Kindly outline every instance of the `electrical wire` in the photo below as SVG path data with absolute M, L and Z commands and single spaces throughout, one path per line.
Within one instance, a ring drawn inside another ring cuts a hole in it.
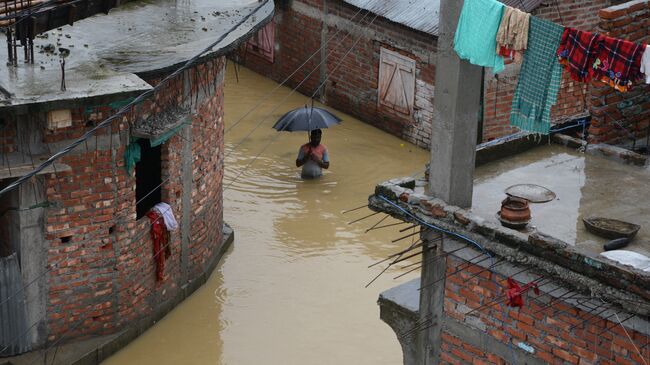
M 333 49 L 329 51 L 325 58 L 322 59 L 303 79 L 297 86 L 292 89 L 290 93 L 285 96 L 276 106 L 276 107 L 269 112 L 266 116 L 257 123 L 255 127 L 251 130 L 242 138 L 239 141 L 235 146 L 231 148 L 227 155 L 225 157 L 226 159 L 250 137 L 273 113 L 277 111 L 288 98 L 296 92 L 298 88 L 302 86 L 313 74 L 320 66 L 324 64 L 327 60 L 335 51 L 339 46 L 343 44 L 351 34 L 349 32 Z M 370 13 L 367 13 L 361 18 L 360 23 L 364 18 Z
M 69 259 L 71 254 L 69 254 L 64 257 L 53 264 L 50 265 L 47 270 L 42 273 L 35 278 L 16 292 L 12 293 L 9 297 L 5 298 L 0 304 L 1 306 L 22 292 L 27 288 L 32 285 L 40 279 L 49 272 L 58 267 L 59 264 L 68 259 Z M 156 187 L 152 189 L 143 197 L 139 199 L 136 203 L 140 202 L 153 192 L 161 187 L 165 182 L 170 180 L 173 176 L 171 175 L 167 178 Z M 132 242 L 140 239 L 149 232 L 145 228 L 139 236 L 136 236 L 131 239 Z M 360 37 L 346 54 L 346 57 L 356 45 L 360 39 Z M 144 242 L 134 248 L 138 248 L 143 246 L 149 242 Z M 332 72 L 336 71 L 336 70 L 341 64 L 345 56 L 337 66 Z M 223 190 L 224 192 L 235 181 L 232 181 L 230 185 Z M 377 16 L 369 23 L 372 24 L 376 20 Z M 149 227 L 155 222 L 150 222 Z M 103 124 L 106 120 L 100 124 L 96 128 Z M 322 82 L 324 82 L 328 79 L 326 79 Z M 257 157 L 255 158 L 259 157 L 259 153 Z M 0 196 L 2 193 L 0 191 Z M 171 207 L 167 209 L 172 209 Z
M 51 165 L 58 159 L 66 155 L 95 134 L 98 131 L 107 127 L 115 120 L 125 115 L 134 106 L 140 103 L 158 91 L 171 80 L 190 67 L 201 58 L 202 55 L 210 51 L 224 39 L 256 14 L 261 9 L 268 4 L 269 0 L 262 0 L 250 13 L 246 15 L 236 23 L 228 30 L 220 35 L 216 40 L 197 54 L 187 61 L 179 68 L 164 78 L 154 87 L 144 92 L 121 108 L 114 114 L 104 120 L 92 128 L 72 143 L 62 150 L 51 156 L 34 170 L 14 181 L 0 191 L 1 196 L 14 189 L 47 167 Z
M 223 133 L 227 133 L 234 128 L 245 118 L 249 115 L 266 101 L 279 89 L 287 82 L 303 67 L 322 50 L 333 39 L 344 29 L 341 27 L 328 39 L 306 60 L 296 69 L 288 76 L 278 85 L 274 88 L 262 99 L 255 105 L 249 110 L 241 116 L 230 126 Z M 359 10 L 348 20 L 351 21 L 356 18 L 359 13 L 364 9 L 359 7 Z M 362 19 L 366 17 L 368 13 L 366 13 Z M 321 65 L 323 61 L 321 63 L 315 67 L 317 67 Z M 325 58 L 329 57 L 329 54 Z
M 278 139 L 281 133 L 277 133 L 276 136 L 269 140 L 268 142 L 260 152 L 237 174 L 223 190 L 224 192 L 230 188 L 248 169 L 268 148 L 272 143 Z M 336 72 L 343 62 L 360 41 L 364 35 L 360 35 L 349 50 L 341 58 L 339 62 L 327 77 L 323 80 L 321 84 L 317 89 L 317 90 L 327 81 L 330 76 Z M 370 21 L 368 25 L 372 25 L 379 15 L 375 15 L 375 17 Z M 277 132 L 281 132 L 289 126 L 287 123 L 282 129 Z
M 59 264 L 70 258 L 71 253 L 70 253 L 53 264 L 50 265 L 47 270 L 42 273 L 28 283 L 22 287 L 16 292 L 13 293 L 2 301 L 0 305 L 1 306 L 19 294 L 32 285 L 40 279 L 49 272 L 57 268 Z M 154 188 L 138 200 L 136 201 L 135 206 L 141 202 L 172 179 L 175 176 L 170 175 Z M 143 234 L 132 238 L 132 241 L 141 239 L 147 232 L 147 229 L 145 229 Z M 149 242 L 144 242 L 140 245 L 134 248 L 138 248 L 148 243 Z M 124 219 L 120 221 L 114 223 L 117 224 L 124 223 Z M 153 223 L 152 221 L 146 228 L 150 228 Z M 185 140 L 189 142 L 187 139 L 180 135 L 177 135 Z M 309 75 L 304 78 L 303 81 L 307 79 Z M 293 91 L 298 87 L 300 87 L 296 86 Z

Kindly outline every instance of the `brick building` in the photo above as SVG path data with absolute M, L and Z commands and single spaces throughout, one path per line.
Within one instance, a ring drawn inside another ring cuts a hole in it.
M 621 93 L 601 83 L 594 82 L 590 88 L 589 108 L 592 119 L 589 131 L 590 142 L 618 144 L 633 149 L 645 148 L 647 152 L 650 135 L 650 85 L 638 85 L 627 93 Z M 648 26 L 650 19 L 650 4 L 646 1 L 631 1 L 619 5 L 599 10 L 600 21 L 598 27 L 599 32 L 620 38 L 645 43 L 650 42 L 650 30 Z
M 481 74 L 449 55 L 454 51 L 446 48 L 446 56 L 439 58 L 456 78 L 441 78 L 443 70 L 439 68 L 437 74 L 448 93 L 435 101 L 436 105 L 455 97 L 458 108 L 441 110 L 441 117 L 450 124 L 431 135 L 440 154 L 432 154 L 428 177 L 395 179 L 378 184 L 369 199 L 368 207 L 420 228 L 419 239 L 388 257 L 393 265 L 413 256 L 421 277 L 384 292 L 379 296 L 380 316 L 395 332 L 403 351 L 405 364 L 647 364 L 650 354 L 650 252 L 646 243 L 650 235 L 647 225 L 650 208 L 645 198 L 650 171 L 646 167 L 631 166 L 562 146 L 545 145 L 475 169 L 474 143 L 465 130 L 475 122 L 469 115 L 477 109 L 478 93 L 467 93 L 463 86 L 481 84 Z M 600 26 L 630 31 L 640 39 L 645 35 L 643 14 L 648 1 L 633 1 L 600 11 Z M 451 45 L 462 3 L 452 0 L 443 0 L 446 14 L 442 21 L 441 44 Z M 596 229 L 593 217 L 614 218 L 635 224 L 633 235 Z M 610 239 L 627 236 L 626 246 L 610 247 Z
M 650 356 L 650 272 L 611 260 L 601 255 L 603 239 L 585 232 L 579 219 L 595 213 L 584 200 L 572 214 L 569 194 L 559 194 L 560 200 L 543 207 L 533 209 L 533 224 L 539 228 L 515 230 L 501 226 L 491 213 L 498 209 L 498 199 L 478 194 L 470 210 L 450 205 L 422 191 L 423 181 L 393 180 L 379 184 L 369 199 L 371 209 L 420 226 L 420 244 L 397 258 L 421 252 L 422 276 L 381 293 L 378 301 L 381 319 L 393 329 L 401 346 L 405 365 L 421 364 L 424 355 L 432 363 L 461 365 L 468 364 L 645 364 Z M 598 175 L 620 170 L 619 164 L 594 157 L 587 160 L 585 171 L 591 181 L 583 189 L 584 197 L 597 198 L 604 189 Z M 532 165 L 546 165 L 557 156 L 537 161 L 502 162 L 500 172 L 518 174 L 515 180 L 542 181 L 542 176 L 554 171 L 535 169 Z M 508 306 L 508 296 L 515 287 L 510 280 L 522 288 L 522 307 Z M 645 209 L 641 206 L 619 205 L 618 197 L 611 200 L 610 214 L 621 214 L 625 211 Z M 630 180 L 643 185 L 648 175 L 636 176 L 638 168 L 627 167 Z M 642 240 L 624 249 L 648 255 L 648 251 Z M 436 319 L 424 314 L 423 303 L 432 303 Z M 578 239 L 569 239 L 558 226 L 578 232 Z M 561 163 L 580 165 L 573 156 L 566 156 Z M 561 213 L 563 224 L 548 218 Z M 544 146 L 555 154 L 562 151 L 556 146 Z M 556 184 L 566 186 L 572 184 L 564 181 Z M 538 151 L 535 156 L 545 155 Z
M 279 2 L 274 21 L 240 52 L 239 61 L 257 72 L 280 82 L 289 77 L 287 85 L 311 96 L 322 81 L 325 86 L 316 94 L 323 102 L 424 148 L 428 148 L 433 114 L 434 78 L 437 46 L 439 1 L 411 1 L 404 5 L 368 0 L 293 0 Z M 488 141 L 517 132 L 509 124 L 510 107 L 519 72 L 519 64 L 511 64 L 496 78 L 489 70 L 485 71 L 482 121 L 480 121 L 480 141 Z M 592 31 L 597 30 L 601 21 L 599 10 L 621 2 L 616 0 L 586 1 L 582 0 L 551 1 L 547 0 L 505 0 L 506 5 L 522 8 L 534 15 L 564 25 Z M 552 118 L 556 124 L 583 118 L 593 114 L 589 86 L 575 83 L 565 72 L 557 104 L 552 111 Z M 340 68 L 335 70 L 335 64 L 355 45 Z M 292 73 L 315 52 L 317 53 L 299 71 Z M 326 43 L 322 50 L 317 50 Z
M 159 319 L 203 283 L 217 263 L 233 235 L 223 222 L 222 186 L 223 170 L 223 89 L 226 55 L 269 21 L 274 11 L 272 1 L 226 7 L 199 0 L 180 3 L 133 3 L 112 10 L 110 14 L 92 17 L 68 26 L 48 31 L 34 38 L 36 57 L 0 69 L 0 134 L 1 148 L 0 185 L 5 187 L 115 113 L 144 92 L 151 92 L 164 78 L 223 35 L 219 43 L 145 99 L 25 183 L 0 197 L 0 273 L 4 275 L 0 285 L 0 358 L 78 338 L 120 333 L 122 345 Z M 162 280 L 157 280 L 149 218 L 144 214 L 160 201 L 169 204 L 180 227 L 169 235 L 170 254 L 166 261 Z M 0 58 L 7 58 L 7 47 L 1 47 Z

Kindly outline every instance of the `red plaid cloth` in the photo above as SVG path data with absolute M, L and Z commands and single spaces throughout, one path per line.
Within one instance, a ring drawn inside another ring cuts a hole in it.
M 587 82 L 591 80 L 593 71 L 593 65 L 598 53 L 598 47 L 601 36 L 599 34 L 581 31 L 571 28 L 565 28 L 560 45 L 557 51 L 557 55 L 560 62 L 570 74 L 574 80 L 582 82 Z
M 642 57 L 645 49 L 644 45 L 619 39 L 603 36 L 599 46 L 599 51 L 593 65 L 593 74 L 595 78 L 610 85 L 620 92 L 627 92 L 634 82 L 642 78 L 642 74 L 640 70 Z

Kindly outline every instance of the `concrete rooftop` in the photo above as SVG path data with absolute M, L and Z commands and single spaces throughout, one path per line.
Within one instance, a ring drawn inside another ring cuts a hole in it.
M 35 39 L 35 65 L 22 63 L 22 49 L 17 50 L 20 56 L 18 67 L 0 67 L 0 107 L 22 105 L 59 100 L 68 100 L 110 94 L 136 93 L 152 87 L 135 74 L 165 71 L 183 63 L 206 47 L 259 5 L 257 0 L 144 0 L 129 2 L 113 10 L 107 15 L 98 15 L 46 33 Z M 250 32 L 254 30 L 273 14 L 274 2 L 270 1 L 251 18 L 227 37 L 213 49 L 212 54 L 224 53 Z M 61 74 L 58 50 L 60 46 L 71 50 L 66 60 L 66 92 L 60 92 Z M 7 61 L 7 47 L 0 47 L 0 60 Z M 49 44 L 56 51 L 52 52 L 45 51 Z
M 473 212 L 487 220 L 498 223 L 495 213 L 500 209 L 501 201 L 506 197 L 504 190 L 512 185 L 530 183 L 544 186 L 556 193 L 557 198 L 551 202 L 531 205 L 532 219 L 527 232 L 537 229 L 541 232 L 594 253 L 602 253 L 602 245 L 610 240 L 588 233 L 582 221 L 582 217 L 599 216 L 629 221 L 643 226 L 636 237 L 625 250 L 635 251 L 650 257 L 650 194 L 648 194 L 648 185 L 650 181 L 650 167 L 639 167 L 627 165 L 600 157 L 577 152 L 572 149 L 555 145 L 550 145 L 536 148 L 530 151 L 479 167 L 475 176 Z

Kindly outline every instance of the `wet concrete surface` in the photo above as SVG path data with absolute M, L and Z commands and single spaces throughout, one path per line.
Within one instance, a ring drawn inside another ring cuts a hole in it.
M 129 2 L 110 11 L 108 15 L 100 14 L 67 26 L 44 33 L 34 40 L 35 65 L 24 64 L 22 48 L 18 50 L 19 60 L 17 67 L 0 67 L 0 85 L 5 91 L 0 94 L 0 105 L 10 105 L 120 93 L 148 89 L 149 85 L 133 74 L 168 68 L 186 61 L 209 45 L 260 4 L 255 0 L 183 0 L 142 0 Z M 213 48 L 213 53 L 225 47 L 244 35 L 273 12 L 272 0 L 250 19 Z M 59 51 L 60 47 L 68 49 L 70 53 L 66 60 L 66 92 L 60 92 L 61 73 Z M 7 59 L 7 47 L 0 47 L 0 60 L 4 63 Z
M 393 244 L 391 240 L 412 232 L 399 232 L 405 225 L 363 233 L 382 218 L 380 214 L 354 224 L 348 222 L 372 214 L 366 208 L 343 215 L 343 210 L 367 204 L 367 198 L 377 183 L 396 176 L 410 175 L 423 169 L 429 153 L 334 110 L 343 120 L 342 124 L 323 132 L 323 143 L 330 149 L 331 167 L 320 180 L 302 181 L 295 161 L 299 146 L 307 141 L 307 133 L 283 133 L 250 167 L 246 167 L 277 132 L 270 127 L 286 111 L 309 104 L 309 99 L 295 94 L 277 111 L 271 111 L 289 91 L 283 87 L 258 110 L 226 134 L 226 153 L 261 121 L 261 127 L 226 159 L 226 185 L 243 170 L 244 174 L 224 194 L 224 218 L 235 229 L 235 241 L 232 249 L 204 286 L 133 343 L 104 363 L 109 364 L 230 364 L 234 365 L 379 364 L 393 365 L 402 362 L 401 349 L 393 331 L 379 319 L 378 296 L 382 291 L 418 276 L 418 271 L 395 281 L 393 277 L 407 270 L 391 269 L 368 288 L 363 287 L 384 268 L 380 265 L 371 268 L 367 266 L 411 244 L 413 237 Z M 226 128 L 230 126 L 277 84 L 242 68 L 237 83 L 232 67 L 228 68 L 225 93 Z M 381 225 L 398 222 L 387 218 Z
M 527 231 L 537 230 L 596 253 L 602 252 L 602 245 L 610 240 L 588 233 L 582 221 L 583 217 L 599 216 L 632 222 L 642 226 L 636 238 L 626 249 L 635 251 L 650 257 L 650 168 L 627 165 L 595 156 L 587 155 L 566 147 L 551 145 L 540 147 L 513 157 L 488 164 L 477 169 L 475 179 L 473 211 L 491 221 L 498 222 L 495 214 L 500 208 L 501 202 L 506 196 L 504 192 L 511 185 L 531 183 L 543 186 L 556 193 L 557 198 L 551 202 L 531 205 L 532 219 Z

